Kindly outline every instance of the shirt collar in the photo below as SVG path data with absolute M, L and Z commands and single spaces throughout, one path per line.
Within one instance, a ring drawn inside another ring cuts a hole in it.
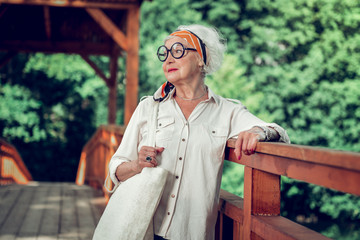
M 162 98 L 163 90 L 163 86 L 159 86 L 161 87 L 154 93 L 153 98 L 156 99 L 160 99 Z M 174 93 L 175 88 L 174 88 L 172 89 L 171 89 L 168 95 L 163 99 L 160 101 L 167 101 L 165 100 L 169 99 L 170 95 L 171 96 L 171 98 Z
M 208 86 L 208 94 L 209 100 L 213 99 L 216 104 L 219 105 L 220 100 L 218 95 L 216 95 Z
M 208 86 L 206 86 L 208 89 L 208 97 L 209 97 L 207 101 L 213 100 L 218 106 L 220 101 L 218 94 L 217 96 Z M 153 96 L 155 100 L 156 99 L 161 98 L 162 91 L 162 87 L 160 87 L 154 94 Z M 173 98 L 173 94 L 175 93 L 175 88 L 173 88 L 169 93 L 167 97 L 162 100 L 162 101 L 166 101 Z

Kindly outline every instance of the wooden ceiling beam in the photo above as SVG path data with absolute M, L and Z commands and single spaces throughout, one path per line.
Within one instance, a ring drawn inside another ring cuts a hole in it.
M 86 8 L 86 10 L 89 14 L 102 28 L 123 50 L 127 51 L 128 49 L 128 43 L 127 38 L 125 35 L 113 22 L 104 12 L 99 9 Z
M 108 87 L 110 87 L 109 79 L 106 76 L 100 68 L 90 59 L 88 55 L 82 54 L 79 55 L 93 68 L 93 69 L 98 76 L 103 79 Z
M 46 35 L 48 40 L 52 39 L 51 38 L 51 26 L 50 15 L 50 11 L 49 6 L 45 6 L 43 7 L 44 11 L 44 22 Z
M 112 9 L 125 10 L 131 8 L 132 6 L 137 4 L 136 2 L 132 3 L 110 2 L 89 2 L 81 0 L 59 0 L 55 1 L 43 0 L 0 0 L 0 4 L 8 4 L 27 5 L 31 5 L 59 7 L 67 7 L 88 8 L 93 8 Z
M 70 42 L 42 41 L 32 41 L 10 40 L 0 40 L 0 51 L 10 51 L 8 50 L 23 52 L 35 52 L 56 53 L 77 54 L 100 55 L 107 55 L 107 56 L 111 55 L 112 49 L 112 45 L 108 43 L 89 43 L 69 41 Z

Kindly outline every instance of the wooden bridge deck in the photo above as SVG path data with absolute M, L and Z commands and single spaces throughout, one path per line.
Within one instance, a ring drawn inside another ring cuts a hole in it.
M 15 184 L 0 186 L 0 240 L 51 240 L 55 239 L 60 240 L 65 240 L 91 239 L 96 225 L 105 207 L 106 200 L 103 196 L 102 192 L 85 185 L 79 186 L 73 183 L 57 183 L 31 182 L 26 185 L 19 185 Z

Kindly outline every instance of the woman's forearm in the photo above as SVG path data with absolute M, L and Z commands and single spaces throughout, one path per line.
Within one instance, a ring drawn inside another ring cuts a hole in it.
M 138 167 L 138 163 L 137 165 L 136 161 L 131 161 L 129 162 L 125 162 L 119 165 L 116 170 L 115 175 L 116 177 L 120 182 L 125 181 L 131 177 L 141 172 L 141 171 Z

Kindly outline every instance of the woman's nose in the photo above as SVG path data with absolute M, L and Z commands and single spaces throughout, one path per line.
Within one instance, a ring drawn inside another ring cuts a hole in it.
M 171 63 L 175 61 L 175 59 L 170 52 L 169 52 L 168 56 L 166 60 L 167 63 Z

